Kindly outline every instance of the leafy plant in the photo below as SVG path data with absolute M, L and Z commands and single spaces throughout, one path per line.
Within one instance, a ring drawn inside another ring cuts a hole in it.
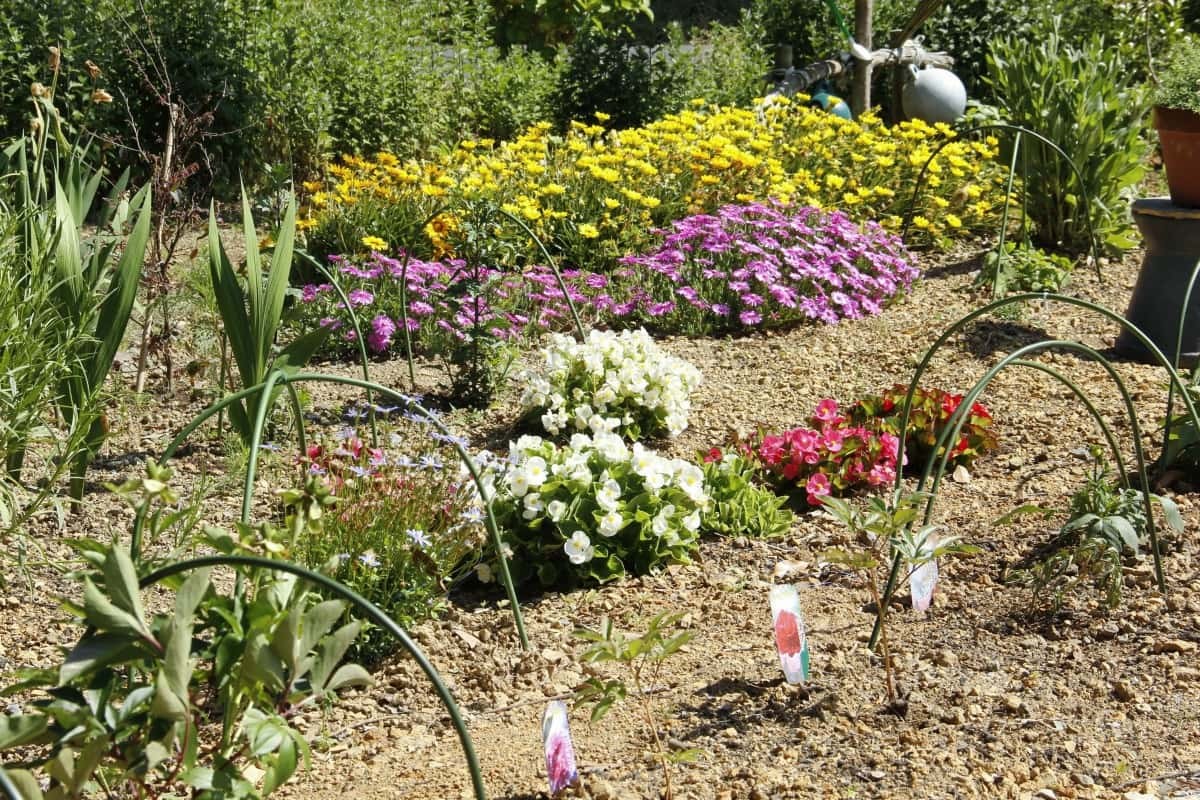
M 637 636 L 627 635 L 615 629 L 610 618 L 603 618 L 598 629 L 582 627 L 575 630 L 574 636 L 591 643 L 581 658 L 586 663 L 616 662 L 624 665 L 632 681 L 633 692 L 644 721 L 652 735 L 653 745 L 664 775 L 664 797 L 668 800 L 672 797 L 670 764 L 694 760 L 700 752 L 695 749 L 670 751 L 665 747 L 647 690 L 657 679 L 665 660 L 681 650 L 693 637 L 692 631 L 679 629 L 683 614 L 663 612 L 650 619 L 644 632 Z M 591 677 L 575 692 L 575 705 L 592 705 L 591 722 L 596 722 L 603 718 L 614 704 L 629 697 L 629 687 L 621 677 L 606 680 L 599 677 Z
M 939 388 L 918 387 L 914 394 L 909 414 L 905 445 L 907 464 L 923 465 L 943 454 L 935 446 L 964 397 Z M 970 465 L 979 456 L 995 449 L 998 443 L 990 410 L 984 404 L 976 402 L 972 407 L 960 431 L 960 439 L 951 446 L 948 467 Z M 860 399 L 851 408 L 849 416 L 856 422 L 895 436 L 899 435 L 908 386 L 898 384 L 879 395 Z
M 243 241 L 245 248 L 246 289 L 242 289 L 238 277 L 221 240 L 214 209 L 210 209 L 209 226 L 209 263 L 211 280 L 226 335 L 244 387 L 254 386 L 262 382 L 273 369 L 297 369 L 306 363 L 329 334 L 322 326 L 301 335 L 276 354 L 274 348 L 283 310 L 293 255 L 295 228 L 295 204 L 290 203 L 276 237 L 268 274 L 264 280 L 258 237 L 248 199 L 243 191 Z M 256 395 L 230 406 L 230 423 L 243 440 L 249 442 L 261 399 Z M 274 395 L 266 401 L 273 402 Z
M 1200 41 L 1193 37 L 1186 37 L 1173 46 L 1165 66 L 1158 71 L 1159 83 L 1155 89 L 1153 98 L 1155 105 L 1200 113 Z
M 524 436 L 510 445 L 508 462 L 499 464 L 493 479 L 497 488 L 492 506 L 503 535 L 514 583 L 536 577 L 542 586 L 570 585 L 585 581 L 606 582 L 630 573 L 641 574 L 655 571 L 672 562 L 687 562 L 696 549 L 703 508 L 708 500 L 701 468 L 681 459 L 667 459 L 635 442 L 631 449 L 617 434 L 601 431 L 591 435 L 575 433 L 569 445 L 561 447 L 534 436 Z
M 995 248 L 984 255 L 981 269 L 975 281 L 975 285 L 993 287 L 994 294 L 1001 295 L 1007 292 L 1058 292 L 1069 279 L 1074 266 L 1073 262 L 1064 256 L 1047 252 L 1030 244 L 1020 245 L 1011 241 L 1004 244 L 1003 255 Z
M 793 513 L 785 507 L 786 499 L 755 483 L 758 471 L 752 462 L 735 451 L 722 452 L 720 448 L 714 448 L 705 456 L 703 467 L 705 484 L 709 494 L 709 504 L 701 515 L 701 530 L 724 536 L 746 536 L 756 538 L 771 538 L 785 535 L 790 529 L 795 517 Z
M 1140 490 L 1115 485 L 1099 448 L 1092 448 L 1093 472 L 1070 500 L 1067 520 L 1056 535 L 1008 574 L 1010 582 L 1031 588 L 1036 599 L 1052 593 L 1054 609 L 1060 608 L 1065 596 L 1088 580 L 1102 593 L 1108 609 L 1119 607 L 1122 599 L 1123 567 L 1126 558 L 1140 558 L 1140 549 L 1147 536 L 1146 498 Z M 1180 533 L 1183 529 L 1183 521 L 1174 502 L 1166 497 L 1151 494 L 1149 498 L 1159 505 L 1169 526 Z M 1005 521 L 1024 513 L 1054 513 L 1036 506 L 1024 506 L 1000 519 Z
M 55 88 L 37 85 L 33 95 L 32 137 L 17 139 L 4 149 L 6 188 L 13 198 L 20 221 L 16 256 L 26 273 L 16 276 L 19 287 L 49 286 L 71 346 L 53 396 L 75 449 L 66 457 L 70 465 L 70 495 L 76 506 L 82 498 L 86 468 L 107 437 L 107 421 L 101 412 L 101 391 L 116 354 L 121 345 L 136 296 L 150 228 L 151 198 L 148 186 L 126 199 L 127 173 L 117 179 L 104 202 L 97 201 L 105 170 L 92 166 L 88 149 L 67 140 L 61 115 L 55 103 Z M 17 458 L 7 460 L 10 474 L 19 475 L 24 443 L 13 440 L 6 449 Z M 117 260 L 118 246 L 124 246 Z
M 629 439 L 680 434 L 687 426 L 691 395 L 703 380 L 700 371 L 687 362 L 664 352 L 645 330 L 618 332 L 591 330 L 583 343 L 563 334 L 554 335 L 540 354 L 545 367 L 540 372 L 526 371 L 520 378 L 526 387 L 520 400 L 525 416 L 538 420 L 545 431 L 553 435 L 570 431 L 589 432 L 615 431 Z
M 1088 245 L 1088 216 L 1101 241 L 1117 250 L 1132 246 L 1126 196 L 1143 175 L 1147 145 L 1142 135 L 1149 97 L 1141 83 L 1130 79 L 1127 63 L 1101 38 L 1090 38 L 1075 47 L 1055 28 L 1032 43 L 1027 37 L 1010 36 L 994 41 L 989 56 L 989 81 L 995 91 L 1004 118 L 1044 135 L 1063 149 L 1083 174 L 1082 185 L 1069 164 L 1049 148 L 1022 137 L 1022 152 L 1017 154 L 1016 166 L 1024 178 L 1024 206 L 1040 242 L 1048 246 L 1075 249 Z M 1083 207 L 1084 190 L 1092 202 L 1092 208 Z M 1005 154 L 1007 159 L 1012 151 L 1011 141 Z
M 299 589 L 294 576 L 280 577 L 258 571 L 241 571 L 233 597 L 219 594 L 206 567 L 170 582 L 176 596 L 171 613 L 149 615 L 141 601 L 137 568 L 129 550 L 117 541 L 107 545 L 85 540 L 77 545 L 91 567 L 82 573 L 83 602 L 67 604 L 85 630 L 58 669 L 27 670 L 8 693 L 40 688 L 48 693 L 33 702 L 34 711 L 4 718 L 0 725 L 0 749 L 25 748 L 24 769 L 14 775 L 30 799 L 84 797 L 99 791 L 148 798 L 178 797 L 181 791 L 199 797 L 258 798 L 275 792 L 309 756 L 306 740 L 288 721 L 300 708 L 330 698 L 341 688 L 371 681 L 361 666 L 338 665 L 360 629 L 356 621 L 334 629 L 346 606 Z M 213 528 L 203 536 L 206 544 L 228 554 L 280 550 L 280 532 L 266 525 L 240 527 L 236 536 Z M 155 508 L 174 499 L 161 471 L 124 487 L 137 507 L 137 519 L 155 518 Z M 261 789 L 246 773 L 251 765 L 263 775 Z
M 338 502 L 323 516 L 320 530 L 309 530 L 296 540 L 295 553 L 298 562 L 320 569 L 366 598 L 404 626 L 433 615 L 444 608 L 447 589 L 471 567 L 483 543 L 484 532 L 472 482 L 455 468 L 457 454 L 434 446 L 415 458 L 401 453 L 398 448 L 371 448 L 347 428 L 334 441 L 308 445 L 308 469 Z M 361 636 L 355 650 L 369 660 L 385 654 L 388 643 L 383 632 L 368 627 Z
M 886 629 L 888 605 L 891 599 L 882 597 L 880 590 L 882 571 L 896 553 L 902 557 L 909 570 L 894 587 L 899 587 L 912 576 L 916 569 L 945 555 L 960 555 L 978 552 L 977 548 L 962 541 L 960 537 L 950 534 L 937 534 L 940 526 L 928 524 L 913 527 L 928 496 L 922 493 L 903 494 L 898 492 L 887 498 L 869 497 L 866 510 L 861 510 L 838 498 L 823 498 L 822 505 L 826 514 L 845 525 L 853 535 L 858 549 L 854 551 L 831 549 L 821 554 L 822 560 L 863 572 L 874 606 L 878 627 L 881 632 L 880 646 L 886 677 L 887 700 L 894 706 L 899 699 L 896 687 L 894 666 Z
M 778 491 L 804 493 L 803 500 L 810 507 L 821 505 L 830 495 L 842 495 L 867 487 L 887 487 L 895 478 L 898 439 L 893 433 L 881 433 L 874 427 L 855 423 L 851 416 L 840 413 L 838 405 L 831 397 L 819 402 L 806 427 L 797 427 L 778 434 L 768 434 L 760 431 L 754 439 L 737 444 L 742 453 L 763 469 L 767 478 Z

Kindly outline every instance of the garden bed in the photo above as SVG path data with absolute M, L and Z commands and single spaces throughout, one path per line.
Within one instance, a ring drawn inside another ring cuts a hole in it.
M 873 618 L 861 578 L 818 560 L 823 549 L 848 543 L 840 525 L 819 515 L 801 514 L 787 538 L 706 540 L 695 563 L 589 590 L 525 597 L 531 651 L 523 654 L 501 595 L 467 591 L 440 620 L 419 624 L 414 633 L 464 708 L 491 797 L 544 797 L 540 720 L 547 698 L 568 696 L 594 667 L 579 664 L 584 645 L 571 632 L 609 617 L 630 632 L 661 611 L 679 612 L 695 637 L 646 691 L 670 748 L 700 748 L 696 762 L 673 767 L 676 797 L 717 797 L 1118 797 L 1130 792 L 1182 796 L 1200 787 L 1200 589 L 1200 550 L 1194 533 L 1200 514 L 1193 494 L 1176 497 L 1190 532 L 1176 538 L 1164 563 L 1170 592 L 1165 600 L 1155 592 L 1149 561 L 1127 570 L 1123 607 L 1106 613 L 1094 591 L 1068 598 L 1059 614 L 1037 612 L 1028 591 L 1004 585 L 1001 574 L 1059 524 L 1030 521 L 1006 528 L 991 521 L 1024 502 L 1062 508 L 1090 471 L 1085 448 L 1099 436 L 1077 400 L 1039 372 L 1007 370 L 984 396 L 995 417 L 1000 447 L 942 486 L 934 519 L 983 551 L 945 564 L 933 609 L 923 616 L 906 609 L 892 615 L 890 634 L 907 713 L 888 713 L 883 668 L 864 646 Z M 950 256 L 920 256 L 925 278 L 880 316 L 841 324 L 722 339 L 666 339 L 664 347 L 701 368 L 705 383 L 693 397 L 690 428 L 663 446 L 667 454 L 690 458 L 735 434 L 799 425 L 823 396 L 847 400 L 905 381 L 935 334 L 982 301 L 967 290 L 979 259 L 964 251 Z M 295 798 L 465 797 L 471 786 L 453 730 L 414 663 L 398 655 L 379 665 L 375 688 L 354 693 L 330 712 L 308 711 L 302 728 L 314 744 L 314 767 L 283 792 Z M 41 561 L 70 558 L 49 514 L 33 528 L 47 553 L 27 555 L 28 575 L 10 575 L 0 636 L 4 670 L 57 663 L 58 647 L 71 644 L 79 629 L 59 622 L 54 597 L 78 592 Z M 1077 339 L 1101 350 L 1112 346 L 1116 328 L 1080 310 L 1035 305 L 1018 320 L 985 319 L 951 342 L 924 383 L 962 392 L 1014 347 L 1046 337 Z M 570 719 L 584 781 L 595 798 L 659 797 L 663 773 L 649 753 L 650 735 L 630 702 L 592 726 L 581 711 Z M 798 584 L 813 652 L 811 682 L 800 689 L 784 684 L 772 643 L 767 591 L 776 580 Z M 154 409 L 123 405 L 108 454 L 159 451 L 198 406 L 183 397 Z M 226 524 L 236 516 L 238 491 L 217 446 L 200 441 L 178 464 L 178 489 L 188 493 L 203 471 L 215 476 L 203 513 L 207 521 Z M 1141 259 L 1138 251 L 1104 268 L 1106 280 L 1077 269 L 1070 291 L 1123 312 Z M 119 499 L 95 490 L 79 516 L 67 518 L 64 535 L 106 537 L 127 527 L 129 516 Z M 450 416 L 476 446 L 503 447 L 518 414 L 515 386 L 505 402 L 482 414 Z M 1119 420 L 1120 398 L 1099 369 L 1066 353 L 1042 357 L 1075 377 L 1111 420 Z M 1146 427 L 1152 430 L 1165 409 L 1162 370 L 1120 363 Z M 388 385 L 406 385 L 406 365 L 393 361 L 374 366 L 373 379 Z M 337 408 L 346 394 L 314 389 L 314 408 Z M 137 472 L 137 466 L 90 473 L 91 479 L 118 481 Z M 436 390 L 436 372 L 420 371 L 421 389 Z M 1114 425 L 1131 457 L 1128 426 Z

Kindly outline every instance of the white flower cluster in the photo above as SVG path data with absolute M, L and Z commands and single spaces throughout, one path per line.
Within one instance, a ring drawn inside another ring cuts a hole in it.
M 635 439 L 665 433 L 674 436 L 686 429 L 690 410 L 690 394 L 701 384 L 702 375 L 695 366 L 662 350 L 644 330 L 618 332 L 591 330 L 586 341 L 581 343 L 566 335 L 556 334 L 542 352 L 545 369 L 543 375 L 528 371 L 519 376 L 526 386 L 520 402 L 526 412 L 540 410 L 542 427 L 551 435 L 569 430 L 599 433 L 617 432 Z
M 510 446 L 509 460 L 496 482 L 502 504 L 509 505 L 525 525 L 536 525 L 528 533 L 540 541 L 554 530 L 571 565 L 583 565 L 598 557 L 616 556 L 622 561 L 637 560 L 635 550 L 646 547 L 656 554 L 694 547 L 703 509 L 709 504 L 702 468 L 688 461 L 665 458 L 635 442 L 631 447 L 617 434 L 602 430 L 592 435 L 577 433 L 561 448 L 536 436 L 524 436 Z M 642 530 L 653 536 L 640 536 Z

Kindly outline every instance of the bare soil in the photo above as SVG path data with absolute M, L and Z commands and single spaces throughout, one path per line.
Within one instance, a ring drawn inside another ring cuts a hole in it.
M 818 563 L 821 550 L 847 542 L 839 525 L 818 515 L 801 515 L 787 538 L 771 541 L 706 539 L 695 563 L 592 590 L 527 597 L 523 605 L 532 648 L 522 653 L 508 612 L 497 596 L 467 594 L 441 619 L 420 624 L 413 633 L 462 705 L 492 798 L 545 797 L 539 721 L 548 698 L 568 696 L 594 669 L 579 662 L 582 645 L 571 632 L 607 616 L 631 632 L 660 610 L 683 612 L 696 638 L 668 662 L 647 693 L 669 748 L 700 748 L 698 761 L 672 768 L 676 798 L 1200 797 L 1200 506 L 1194 494 L 1176 494 L 1188 531 L 1172 538 L 1164 561 L 1169 592 L 1157 592 L 1148 560 L 1128 565 L 1124 606 L 1108 613 L 1092 591 L 1071 597 L 1056 614 L 1002 581 L 1002 572 L 1055 530 L 1061 519 L 998 527 L 992 520 L 1024 502 L 1062 508 L 1090 470 L 1085 448 L 1101 436 L 1071 393 L 1038 371 L 1014 368 L 1001 373 L 986 393 L 1002 443 L 959 479 L 942 482 L 935 520 L 984 550 L 977 556 L 944 563 L 934 607 L 925 615 L 897 609 L 889 627 L 907 713 L 887 711 L 883 666 L 864 646 L 873 620 L 861 577 Z M 702 368 L 690 429 L 663 448 L 690 457 L 736 432 L 798 425 L 825 395 L 845 401 L 905 381 L 937 332 L 985 300 L 969 288 L 979 259 L 966 253 L 922 255 L 926 275 L 909 295 L 872 320 L 727 339 L 668 339 L 664 346 Z M 351 694 L 332 711 L 311 711 L 301 723 L 314 743 L 313 767 L 281 793 L 291 798 L 455 798 L 471 795 L 467 771 L 447 716 L 413 661 L 398 655 L 379 666 L 375 688 Z M 34 521 L 23 549 L 10 540 L 9 553 L 24 557 L 0 596 L 0 669 L 51 665 L 80 633 L 57 609 L 57 597 L 78 593 L 57 568 L 71 558 L 62 538 L 125 531 L 130 515 L 120 502 L 97 488 L 81 513 L 60 524 L 51 513 Z M 947 343 L 924 382 L 962 393 L 1009 351 L 1042 338 L 1074 339 L 1105 352 L 1116 338 L 1116 326 L 1081 309 L 1035 303 L 1018 319 L 985 318 Z M 570 719 L 588 797 L 660 798 L 664 776 L 651 752 L 651 737 L 631 698 L 594 726 L 579 712 Z M 177 397 L 123 398 L 107 456 L 158 452 L 201 403 L 181 377 Z M 777 579 L 798 584 L 812 647 L 812 682 L 802 688 L 785 685 L 773 647 L 767 595 Z M 180 489 L 187 491 L 204 471 L 210 476 L 204 517 L 219 524 L 236 516 L 239 488 L 220 446 L 203 439 L 178 465 Z M 1112 423 L 1132 464 L 1132 433 L 1112 382 L 1100 367 L 1063 352 L 1040 356 L 1079 382 Z M 1115 365 L 1137 403 L 1144 443 L 1153 455 L 1166 395 L 1164 370 L 1123 360 Z M 1104 281 L 1080 268 L 1068 291 L 1124 312 L 1142 255 L 1136 252 L 1103 267 Z M 517 415 L 512 395 L 487 413 L 452 415 L 477 445 L 505 442 Z M 112 457 L 91 475 L 97 484 L 137 473 L 138 464 Z M 375 379 L 402 386 L 406 367 L 397 360 L 375 366 Z M 315 408 L 335 408 L 343 395 L 322 389 L 311 398 Z M 439 374 L 426 365 L 419 374 L 425 389 L 435 389 Z

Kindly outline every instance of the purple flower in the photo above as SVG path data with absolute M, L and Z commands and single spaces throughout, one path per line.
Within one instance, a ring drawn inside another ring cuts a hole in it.
M 362 306 L 371 305 L 375 299 L 374 295 L 369 291 L 361 289 L 356 289 L 348 292 L 348 300 L 352 306 Z
M 386 352 L 398 327 L 388 316 L 379 313 L 371 322 L 371 330 L 367 336 L 367 344 L 374 353 L 382 353 Z

